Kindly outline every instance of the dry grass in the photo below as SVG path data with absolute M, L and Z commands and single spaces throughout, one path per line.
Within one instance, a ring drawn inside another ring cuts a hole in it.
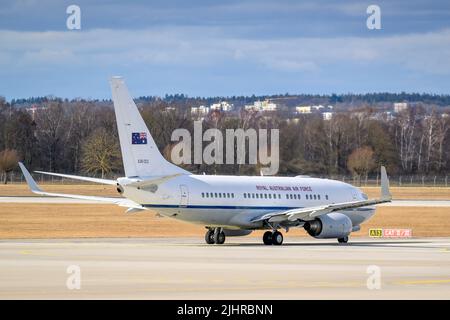
M 106 185 L 88 184 L 84 185 L 76 184 L 38 184 L 42 189 L 48 192 L 64 193 L 73 194 L 92 195 L 108 197 L 115 197 L 120 196 L 116 189 L 116 187 L 111 185 Z M 0 196 L 38 196 L 31 192 L 26 184 L 7 184 L 9 185 L 0 184 Z
M 172 237 L 176 236 L 185 237 L 193 236 L 202 238 L 205 230 L 202 226 L 193 225 L 168 218 L 158 217 L 149 211 L 135 214 L 124 214 L 124 208 L 107 205 L 67 204 L 69 205 L 51 204 L 0 204 L 0 239 L 35 238 L 69 238 L 92 237 Z M 433 236 L 438 237 L 450 236 L 450 208 L 413 207 L 379 207 L 374 217 L 362 226 L 362 230 L 353 236 L 368 236 L 368 228 L 412 228 L 414 236 L 421 237 Z M 292 229 L 288 235 L 305 236 L 303 229 Z M 258 237 L 262 236 L 262 230 L 252 234 Z
M 95 205 L 73 204 L 62 205 L 58 204 L 8 204 L 0 204 L 0 238 L 66 238 L 89 237 L 120 237 L 187 236 L 202 234 L 204 229 L 203 227 L 185 223 L 166 218 L 157 217 L 154 213 L 148 211 L 135 214 L 124 214 L 125 208 L 109 205 Z
M 394 199 L 410 199 L 433 200 L 450 200 L 450 187 L 391 187 L 390 190 L 392 194 Z M 362 187 L 361 190 L 367 194 L 371 198 L 375 198 L 380 196 L 380 187 Z

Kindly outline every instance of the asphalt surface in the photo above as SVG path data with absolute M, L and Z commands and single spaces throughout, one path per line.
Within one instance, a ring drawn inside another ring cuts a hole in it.
M 156 238 L 148 239 L 11 240 L 0 240 L 0 299 L 203 299 L 416 299 L 450 299 L 450 238 L 393 240 L 389 239 L 351 239 L 348 245 L 340 245 L 334 240 L 321 240 L 301 238 L 290 238 L 281 246 L 264 246 L 258 238 L 228 238 L 225 245 L 207 245 L 199 238 Z

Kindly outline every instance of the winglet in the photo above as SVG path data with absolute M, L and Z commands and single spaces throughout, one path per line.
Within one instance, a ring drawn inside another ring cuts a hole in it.
M 42 191 L 37 184 L 29 172 L 23 164 L 24 163 L 18 162 L 20 169 L 21 169 L 27 183 L 32 192 L 37 193 L 42 192 Z
M 384 166 L 381 166 L 381 198 L 384 200 L 391 200 L 392 198 L 392 196 L 389 189 L 389 181 L 387 176 L 386 169 Z

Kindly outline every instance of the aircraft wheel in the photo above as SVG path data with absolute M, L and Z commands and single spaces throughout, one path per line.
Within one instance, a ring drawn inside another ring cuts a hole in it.
M 263 238 L 263 243 L 266 245 L 270 245 L 274 244 L 272 242 L 272 232 L 270 231 L 268 231 L 264 233 Z
M 222 232 L 215 233 L 213 237 L 214 237 L 214 243 L 217 244 L 223 244 L 225 241 L 225 234 L 222 230 Z
M 275 245 L 281 245 L 283 242 L 283 237 L 282 233 L 281 233 L 277 231 L 275 231 L 274 233 L 273 231 L 272 238 L 272 244 Z
M 205 242 L 208 244 L 213 244 L 215 243 L 214 238 L 214 230 L 209 229 L 206 233 L 205 236 Z
M 341 243 L 347 243 L 348 241 L 348 236 L 342 238 L 338 238 L 338 242 Z

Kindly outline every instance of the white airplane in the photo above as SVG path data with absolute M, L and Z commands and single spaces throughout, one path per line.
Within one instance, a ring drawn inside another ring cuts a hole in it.
M 302 227 L 314 238 L 337 238 L 340 243 L 346 243 L 350 233 L 360 230 L 360 225 L 375 213 L 375 204 L 392 201 L 385 167 L 381 167 L 381 198 L 369 200 L 365 194 L 355 187 L 339 181 L 305 177 L 234 176 L 214 175 L 195 175 L 169 162 L 161 155 L 124 82 L 121 77 L 113 77 L 110 81 L 125 173 L 126 177 L 111 180 L 37 171 L 38 173 L 111 185 L 115 185 L 123 198 L 109 198 L 90 196 L 50 193 L 41 190 L 23 164 L 18 163 L 32 192 L 41 195 L 101 201 L 115 204 L 128 208 L 127 213 L 152 210 L 164 216 L 206 226 L 207 230 L 205 238 L 207 244 L 224 244 L 226 236 L 242 236 L 250 234 L 254 230 L 267 230 L 262 238 L 265 245 L 282 245 L 283 236 L 279 229 L 287 230 L 292 227 Z

